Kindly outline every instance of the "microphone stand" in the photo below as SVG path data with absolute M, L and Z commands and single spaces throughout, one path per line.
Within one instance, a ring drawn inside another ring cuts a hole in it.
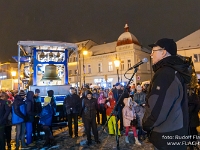
M 115 137 L 116 135 L 117 149 L 119 149 L 119 143 L 118 128 L 118 120 L 119 120 L 117 116 L 118 115 L 118 111 L 120 110 L 116 109 L 118 106 L 119 102 L 124 94 L 126 89 L 127 89 L 134 76 L 138 69 L 137 67 L 135 68 L 133 69 L 135 69 L 134 72 L 129 80 L 128 84 L 127 84 L 125 89 L 124 87 L 124 89 L 116 104 L 115 105 L 115 106 L 112 111 L 109 117 L 103 127 L 101 132 L 100 133 L 100 137 L 105 128 L 108 122 L 113 114 L 115 115 L 116 123 L 116 133 Z M 126 72 L 129 71 L 128 69 Z M 124 76 L 126 74 L 125 72 Z

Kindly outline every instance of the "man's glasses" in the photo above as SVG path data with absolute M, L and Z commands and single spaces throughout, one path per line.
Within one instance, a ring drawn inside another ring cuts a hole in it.
M 163 50 L 165 49 L 163 48 L 155 50 L 154 51 L 153 49 L 151 53 L 155 53 L 153 52 Z

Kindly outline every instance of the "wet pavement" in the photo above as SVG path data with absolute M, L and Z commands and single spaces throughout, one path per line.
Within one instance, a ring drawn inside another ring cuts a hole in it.
M 100 132 L 102 131 L 102 126 L 98 125 L 99 137 L 101 143 L 100 144 L 96 144 L 93 140 L 92 145 L 88 146 L 86 144 L 86 135 L 84 135 L 84 131 L 83 124 L 81 123 L 79 123 L 79 137 L 72 137 L 74 138 L 69 137 L 68 128 L 69 127 L 67 127 L 60 129 L 56 129 L 54 128 L 53 132 L 55 139 L 57 142 L 58 143 L 54 146 L 50 147 L 43 147 L 44 141 L 45 140 L 41 140 L 34 142 L 33 143 L 28 149 L 37 150 L 52 150 L 56 149 L 63 150 L 109 150 L 116 150 L 117 148 L 117 144 L 114 136 L 109 135 L 106 131 L 107 131 L 107 126 L 104 132 Z M 122 150 L 154 150 L 153 145 L 150 143 L 146 141 L 140 142 L 143 144 L 140 146 L 134 144 L 134 137 L 132 132 L 130 132 L 129 135 L 129 142 L 131 143 L 127 144 L 125 142 L 125 136 L 123 135 L 119 137 L 119 149 Z M 15 148 L 14 145 L 15 145 L 13 141 L 12 146 L 12 150 L 16 149 Z M 95 139 L 93 137 L 92 135 L 92 139 Z
M 69 127 L 67 127 L 60 129 L 56 129 L 52 132 L 54 132 L 54 136 L 57 142 L 57 145 L 50 147 L 43 147 L 44 141 L 45 140 L 41 140 L 34 142 L 31 145 L 28 149 L 39 150 L 51 150 L 55 149 L 64 150 L 89 150 L 93 149 L 104 150 L 113 150 L 117 149 L 117 144 L 115 138 L 115 136 L 111 136 L 106 132 L 107 128 L 106 128 L 104 132 L 101 132 L 102 127 L 103 126 L 98 125 L 99 137 L 101 143 L 99 144 L 97 144 L 93 141 L 95 140 L 92 141 L 92 145 L 88 146 L 86 144 L 86 138 L 87 138 L 84 132 L 83 123 L 79 124 L 79 137 L 72 137 L 74 138 L 69 137 L 68 128 Z M 153 147 L 151 143 L 146 142 L 142 142 L 142 145 L 140 146 L 134 144 L 134 138 L 132 133 L 130 131 L 129 138 L 129 142 L 131 143 L 127 144 L 125 142 L 125 136 L 120 136 L 119 139 L 119 146 L 120 150 L 153 150 Z M 14 142 L 12 144 L 12 150 L 14 150 L 15 149 Z M 95 139 L 93 137 L 92 135 L 92 139 Z

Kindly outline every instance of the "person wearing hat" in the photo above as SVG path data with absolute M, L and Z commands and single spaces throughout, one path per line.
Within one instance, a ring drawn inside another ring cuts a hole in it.
M 56 142 L 54 138 L 50 127 L 51 127 L 53 114 L 53 109 L 51 103 L 51 99 L 53 98 L 49 97 L 45 97 L 44 100 L 44 104 L 41 113 L 39 115 L 39 124 L 41 124 L 43 129 L 45 133 L 45 144 L 44 142 L 43 147 L 50 146 L 52 146 L 56 144 Z
M 26 105 L 24 101 L 25 97 L 26 97 L 26 93 L 22 90 L 20 90 L 19 94 L 15 96 L 15 97 L 12 107 L 12 124 L 16 125 L 16 149 L 19 149 L 20 144 L 19 142 L 21 139 L 21 146 L 22 148 L 26 148 L 27 146 L 25 142 L 25 134 L 26 128 L 25 124 L 28 120 L 29 119 L 27 115 L 26 114 Z
M 40 114 L 42 110 L 42 106 L 41 102 L 40 91 L 39 89 L 35 89 L 35 93 L 33 98 L 34 100 L 34 111 L 36 114 Z M 33 126 L 33 132 L 34 140 L 38 139 L 42 139 L 41 138 L 40 134 L 41 126 L 39 123 L 39 117 L 36 115 L 34 119 Z M 36 137 L 36 133 L 37 131 L 37 135 Z
M 117 102 L 118 102 L 117 110 L 118 112 L 118 117 L 120 121 L 120 131 L 124 130 L 123 129 L 123 121 L 122 110 L 124 105 L 123 100 L 123 98 L 119 99 L 121 96 L 123 92 L 123 89 L 122 91 L 121 86 L 122 86 L 119 82 L 115 84 L 115 88 L 112 90 L 114 97 L 114 98 L 116 101 Z
M 91 135 L 91 131 L 90 133 L 91 129 L 92 129 L 95 141 L 97 144 L 100 143 L 98 136 L 98 133 L 96 121 L 96 113 L 98 108 L 97 99 L 93 98 L 92 96 L 92 92 L 88 90 L 85 92 L 86 98 L 83 99 L 82 103 L 82 107 L 81 112 L 82 116 L 84 119 L 84 126 L 86 131 L 87 139 L 87 144 L 88 146 L 92 144 Z
M 74 87 L 70 87 L 69 94 L 67 95 L 66 96 L 64 100 L 63 105 L 65 111 L 67 115 L 68 122 L 69 132 L 70 137 L 72 138 L 73 134 L 72 129 L 72 118 L 74 121 L 74 131 L 75 137 L 78 137 L 78 116 L 80 112 L 81 108 L 81 100 L 79 96 L 75 93 L 75 89 Z
M 186 145 L 174 145 L 172 146 L 166 143 L 169 142 L 182 142 L 183 140 L 179 138 L 175 138 L 175 136 L 183 137 L 188 135 L 188 104 L 187 91 L 186 84 L 190 83 L 191 77 L 188 70 L 189 65 L 181 59 L 181 57 L 177 56 L 177 48 L 176 44 L 173 39 L 165 38 L 159 40 L 153 44 L 149 45 L 152 49 L 151 57 L 153 66 L 152 67 L 155 74 L 154 75 L 150 84 L 149 92 L 146 97 L 145 112 L 143 119 L 143 129 L 148 132 L 149 141 L 154 145 L 155 149 L 170 150 L 176 150 L 178 149 L 183 150 L 187 149 Z
M 56 115 L 56 109 L 57 107 L 56 102 L 56 98 L 54 96 L 54 91 L 52 90 L 48 90 L 47 93 L 47 97 L 44 97 L 49 100 L 50 100 L 51 107 L 53 112 L 52 117 Z M 51 125 L 50 128 L 53 135 L 52 127 Z

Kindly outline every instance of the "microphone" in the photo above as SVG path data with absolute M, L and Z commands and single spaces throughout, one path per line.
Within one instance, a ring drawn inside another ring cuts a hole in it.
M 142 64 L 148 62 L 148 59 L 147 58 L 143 58 L 142 60 L 127 70 L 132 70 L 132 69 L 136 68 Z

